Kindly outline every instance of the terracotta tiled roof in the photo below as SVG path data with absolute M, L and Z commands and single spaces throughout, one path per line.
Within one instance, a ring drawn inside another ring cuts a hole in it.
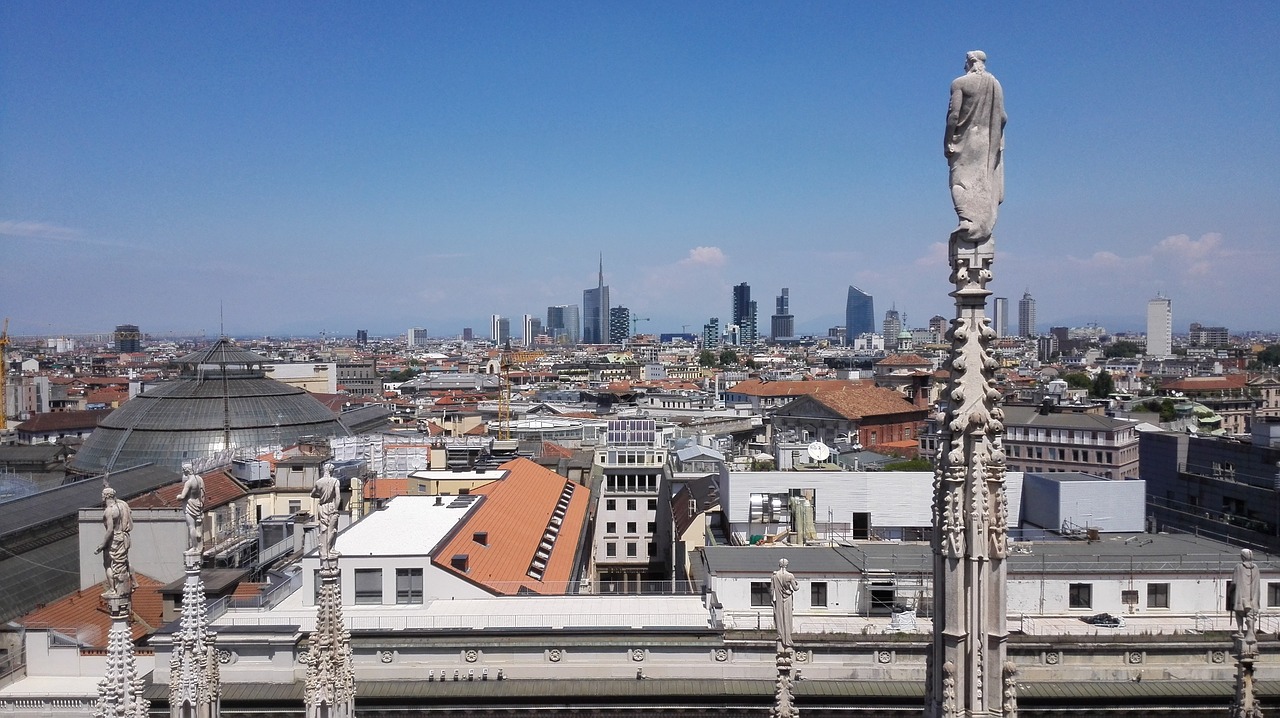
M 909 413 L 925 413 L 924 409 L 914 406 L 899 393 L 891 389 L 867 384 L 847 387 L 841 390 L 821 392 L 812 396 L 812 400 L 817 402 L 848 419 L 859 420 L 865 417 L 880 416 Z
M 106 648 L 111 620 L 102 594 L 105 589 L 105 581 L 67 596 L 32 612 L 15 621 L 20 624 L 32 628 L 52 628 L 72 635 L 87 648 Z M 132 595 L 133 619 L 131 629 L 132 640 L 136 641 L 163 626 L 163 603 L 160 591 L 163 583 L 135 571 L 136 587 Z
M 205 504 L 206 510 L 222 506 L 247 495 L 245 489 L 224 470 L 218 470 L 201 475 L 205 482 Z M 183 504 L 177 498 L 184 483 L 180 480 L 173 483 L 133 498 L 127 501 L 131 508 L 139 509 L 156 508 L 178 508 Z
M 875 366 L 931 366 L 932 362 L 918 355 L 912 354 L 893 354 L 875 363 Z
M 521 458 L 503 464 L 500 468 L 509 471 L 505 478 L 474 489 L 472 493 L 485 496 L 484 501 L 433 557 L 433 563 L 445 570 L 459 574 L 499 594 L 512 595 L 522 588 L 538 593 L 555 594 L 564 592 L 573 575 L 576 553 L 582 537 L 590 504 L 590 491 L 584 486 L 575 484 L 527 459 Z M 574 487 L 540 581 L 527 574 L 566 485 Z M 468 568 L 466 573 L 452 567 L 452 556 L 468 555 Z M 482 545 L 476 541 L 476 533 L 484 533 L 486 543 Z
M 843 380 L 803 381 L 763 381 L 759 379 L 748 379 L 736 384 L 728 391 L 732 393 L 761 397 L 811 396 L 821 392 L 836 391 L 849 387 L 869 384 L 870 382 Z
M 573 457 L 573 452 L 569 449 L 553 442 L 547 441 L 543 441 L 541 447 L 541 455 L 545 458 L 549 457 L 569 459 Z
M 1245 388 L 1248 383 L 1246 375 L 1242 374 L 1229 374 L 1220 376 L 1198 377 L 1190 377 L 1163 383 L 1159 386 L 1161 390 L 1173 390 L 1191 393 L 1211 391 L 1236 391 Z
M 19 432 L 37 433 L 53 431 L 74 430 L 96 427 L 102 419 L 114 409 L 99 409 L 100 410 L 52 412 L 35 414 L 29 419 L 19 424 L 16 428 Z
M 408 478 L 376 478 L 368 480 L 363 483 L 363 492 L 366 500 L 379 499 L 386 499 L 408 494 Z

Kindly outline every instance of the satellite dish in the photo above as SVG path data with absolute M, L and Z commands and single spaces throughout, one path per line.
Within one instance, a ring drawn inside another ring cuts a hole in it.
M 828 446 L 818 440 L 808 445 L 807 450 L 812 461 L 816 463 L 825 461 L 830 455 L 830 450 Z

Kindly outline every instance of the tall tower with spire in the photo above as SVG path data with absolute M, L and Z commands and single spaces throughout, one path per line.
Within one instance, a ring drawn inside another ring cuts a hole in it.
M 610 302 L 609 287 L 604 283 L 603 272 L 603 258 L 601 253 L 599 262 L 598 281 L 597 287 L 583 291 L 583 344 L 603 344 L 609 342 L 609 318 Z

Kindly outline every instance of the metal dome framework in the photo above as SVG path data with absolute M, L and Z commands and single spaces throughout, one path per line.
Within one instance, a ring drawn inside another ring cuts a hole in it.
M 175 360 L 182 368 L 178 379 L 141 393 L 104 418 L 72 461 L 72 470 L 85 473 L 112 471 L 148 463 L 179 469 L 184 462 L 211 458 L 232 451 L 291 445 L 305 438 L 349 435 L 331 411 L 304 390 L 266 377 L 262 366 L 270 360 L 237 347 L 224 337 L 210 347 Z

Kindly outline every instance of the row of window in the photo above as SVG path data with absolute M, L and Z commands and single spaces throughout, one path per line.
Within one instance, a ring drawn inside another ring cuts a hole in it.
M 610 521 L 605 523 L 605 535 L 614 535 L 618 534 L 616 522 Z M 638 525 L 637 522 L 626 522 L 626 534 L 630 535 L 634 535 L 638 533 L 637 529 Z M 648 535 L 654 535 L 656 532 L 656 522 L 647 522 L 646 529 Z
M 356 604 L 378 605 L 383 603 L 382 568 L 357 568 L 353 572 L 354 588 L 354 600 Z M 423 604 L 423 568 L 397 568 L 396 573 L 396 604 Z M 318 569 L 314 574 L 315 594 L 318 602 L 321 582 Z
M 1105 441 L 1109 440 L 1115 443 L 1122 443 L 1132 439 L 1132 432 L 1126 430 L 1115 434 L 1111 437 L 1105 432 L 1083 430 L 1010 427 L 1007 432 L 1007 438 L 1014 440 L 1030 440 L 1081 443 Z
M 1069 609 L 1092 609 L 1093 585 L 1088 583 L 1073 583 L 1068 585 Z M 1170 608 L 1170 583 L 1147 583 L 1146 588 L 1146 608 Z M 1266 586 L 1266 604 L 1268 608 L 1280 608 L 1280 582 L 1268 582 Z M 1137 605 L 1139 601 L 1139 593 L 1135 590 L 1121 590 L 1121 602 L 1126 605 Z M 1226 609 L 1231 610 L 1234 596 L 1234 586 L 1228 581 Z
M 625 547 L 626 557 L 638 557 L 638 542 L 625 542 Z M 618 542 L 605 542 L 605 555 L 608 557 L 617 557 Z M 649 542 L 647 545 L 647 556 L 652 558 L 657 556 L 657 546 L 656 542 Z
M 1055 447 L 1026 446 L 1025 456 L 1029 459 L 1034 459 L 1054 461 L 1070 461 L 1080 463 L 1113 464 L 1113 453 L 1109 451 L 1093 451 L 1094 457 L 1091 462 L 1088 450 L 1070 449 L 1068 455 L 1068 449 Z M 1012 444 L 1008 447 L 1010 456 L 1015 457 L 1022 457 L 1024 453 L 1021 445 Z
M 606 491 L 612 493 L 654 493 L 658 491 L 659 476 L 655 474 L 609 475 L 605 477 Z
M 772 593 L 771 582 L 765 581 L 758 582 L 752 581 L 750 588 L 750 601 L 752 607 L 766 607 L 772 605 Z M 810 607 L 828 607 L 828 584 L 824 581 L 809 581 Z
M 605 500 L 605 510 L 609 511 L 613 511 L 617 510 L 617 499 L 610 498 Z M 626 511 L 633 511 L 637 510 L 638 503 L 638 499 L 625 499 Z M 647 499 L 647 510 L 652 511 L 657 511 L 657 499 Z

